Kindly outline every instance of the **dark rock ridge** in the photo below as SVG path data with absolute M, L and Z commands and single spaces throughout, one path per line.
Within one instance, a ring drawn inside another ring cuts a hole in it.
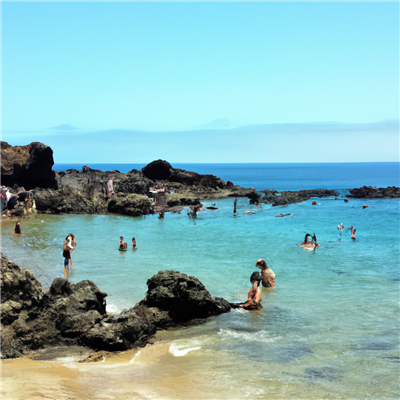
M 150 338 L 157 330 L 185 323 L 198 323 L 198 320 L 230 311 L 230 304 L 225 299 L 212 297 L 197 278 L 173 271 L 162 271 L 148 280 L 148 291 L 144 299 L 132 308 L 116 316 L 109 316 L 106 312 L 106 293 L 102 292 L 93 282 L 87 280 L 74 284 L 64 279 L 58 278 L 54 280 L 49 290 L 45 291 L 32 273 L 14 264 L 1 253 L 1 358 L 12 358 L 19 357 L 32 351 L 56 345 L 84 345 L 94 350 L 117 351 L 146 345 Z
M 53 152 L 51 148 L 39 142 L 34 142 L 25 146 L 12 146 L 2 140 L 1 145 L 1 172 L 2 184 L 8 186 L 12 187 L 16 184 L 24 187 L 28 190 L 36 187 L 49 188 L 56 188 L 55 172 L 51 169 L 54 164 L 53 156 Z
M 349 190 L 351 194 L 345 197 L 352 198 L 363 198 L 368 199 L 368 198 L 372 199 L 385 198 L 400 198 L 400 188 L 395 186 L 384 188 L 380 188 L 368 186 L 364 186 L 360 188 L 350 189 Z
M 335 196 L 339 194 L 333 190 L 321 189 L 314 189 L 312 190 L 288 191 L 284 191 L 279 194 L 277 191 L 273 191 L 267 190 L 261 192 L 265 194 L 260 201 L 264 203 L 272 204 L 272 206 L 277 206 L 284 205 L 301 202 L 308 200 L 313 197 L 319 197 L 317 198 Z

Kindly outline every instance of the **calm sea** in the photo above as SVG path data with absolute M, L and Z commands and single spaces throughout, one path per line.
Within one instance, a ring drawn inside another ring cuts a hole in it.
M 11 260 L 34 273 L 46 288 L 55 277 L 63 277 L 61 250 L 63 241 L 69 232 L 75 233 L 78 245 L 73 255 L 74 270 L 69 277 L 73 283 L 89 278 L 107 293 L 107 310 L 114 313 L 131 307 L 145 296 L 147 279 L 160 270 L 172 269 L 198 277 L 212 294 L 233 301 L 245 300 L 250 286 L 249 278 L 258 258 L 264 258 L 276 274 L 276 288 L 263 290 L 263 308 L 260 312 L 234 311 L 211 319 L 199 326 L 162 332 L 156 336 L 170 345 L 170 357 L 160 358 L 161 368 L 153 379 L 184 377 L 200 379 L 207 390 L 215 393 L 215 399 L 249 398 L 270 399 L 392 399 L 400 397 L 399 382 L 400 359 L 399 344 L 400 221 L 398 200 L 350 200 L 347 204 L 341 199 L 317 199 L 316 207 L 309 201 L 284 207 L 263 206 L 261 210 L 249 205 L 248 199 L 238 198 L 238 218 L 232 218 L 233 198 L 203 202 L 207 206 L 216 203 L 218 209 L 201 212 L 196 220 L 188 218 L 186 210 L 179 214 L 167 214 L 162 222 L 154 215 L 135 218 L 118 215 L 37 215 L 22 222 L 22 235 L 16 238 L 12 233 L 14 222 L 2 221 L 2 250 Z M 347 189 L 364 185 L 385 186 L 399 185 L 399 163 L 367 163 L 363 164 L 178 164 L 172 166 L 203 173 L 210 173 L 243 186 L 259 189 L 295 190 L 317 188 Z M 306 232 L 315 233 L 321 246 L 313 253 L 295 245 L 302 242 Z M 135 235 L 138 246 L 136 251 L 119 252 L 117 248 L 120 234 L 128 241 Z M 125 172 L 144 165 L 104 165 L 90 167 Z M 82 165 L 57 165 L 53 169 L 81 169 Z M 350 224 L 356 228 L 356 240 L 350 239 Z M 291 217 L 275 218 L 279 213 L 294 213 Z M 337 228 L 340 222 L 346 227 L 341 237 Z M 241 213 L 251 209 L 257 212 L 252 215 Z

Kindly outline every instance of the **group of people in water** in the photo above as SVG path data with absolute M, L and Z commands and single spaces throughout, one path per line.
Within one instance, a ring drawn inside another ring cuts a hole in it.
M 124 240 L 123 236 L 120 236 L 119 248 L 119 251 L 126 251 L 128 246 L 126 242 L 124 242 Z M 135 250 L 137 245 L 135 237 L 133 237 L 132 240 L 132 250 Z
M 352 224 L 349 229 L 351 232 L 351 239 L 355 240 L 355 236 L 356 228 L 355 230 Z M 339 231 L 340 229 L 340 236 L 342 236 L 342 233 L 344 229 L 344 227 L 343 223 L 340 223 L 337 228 Z
M 258 259 L 255 266 L 261 269 L 261 274 L 257 271 L 252 273 L 250 277 L 250 282 L 253 284 L 248 293 L 248 297 L 246 301 L 241 303 L 230 303 L 231 307 L 234 308 L 249 310 L 258 310 L 262 309 L 261 301 L 262 293 L 260 289 L 260 283 L 264 288 L 276 287 L 275 282 L 275 273 L 268 267 L 266 262 L 262 259 Z

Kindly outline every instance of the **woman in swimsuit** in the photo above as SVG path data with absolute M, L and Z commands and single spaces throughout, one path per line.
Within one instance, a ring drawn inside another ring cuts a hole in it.
M 261 278 L 259 272 L 253 272 L 250 278 L 250 282 L 253 284 L 252 287 L 248 293 L 248 300 L 244 303 L 230 303 L 232 308 L 237 308 L 249 310 L 258 310 L 262 309 L 261 300 L 262 294 L 259 288 L 261 282 Z
M 275 273 L 268 267 L 264 259 L 259 259 L 256 263 L 256 267 L 260 268 L 262 270 L 261 274 L 262 284 L 263 287 L 275 287 Z

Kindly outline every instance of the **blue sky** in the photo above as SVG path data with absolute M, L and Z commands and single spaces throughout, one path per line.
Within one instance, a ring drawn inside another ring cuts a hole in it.
M 150 162 L 157 157 L 172 162 L 286 162 L 399 161 L 399 3 L 394 2 L 12 2 L 2 1 L 2 139 L 15 146 L 40 141 L 53 147 L 55 162 Z

